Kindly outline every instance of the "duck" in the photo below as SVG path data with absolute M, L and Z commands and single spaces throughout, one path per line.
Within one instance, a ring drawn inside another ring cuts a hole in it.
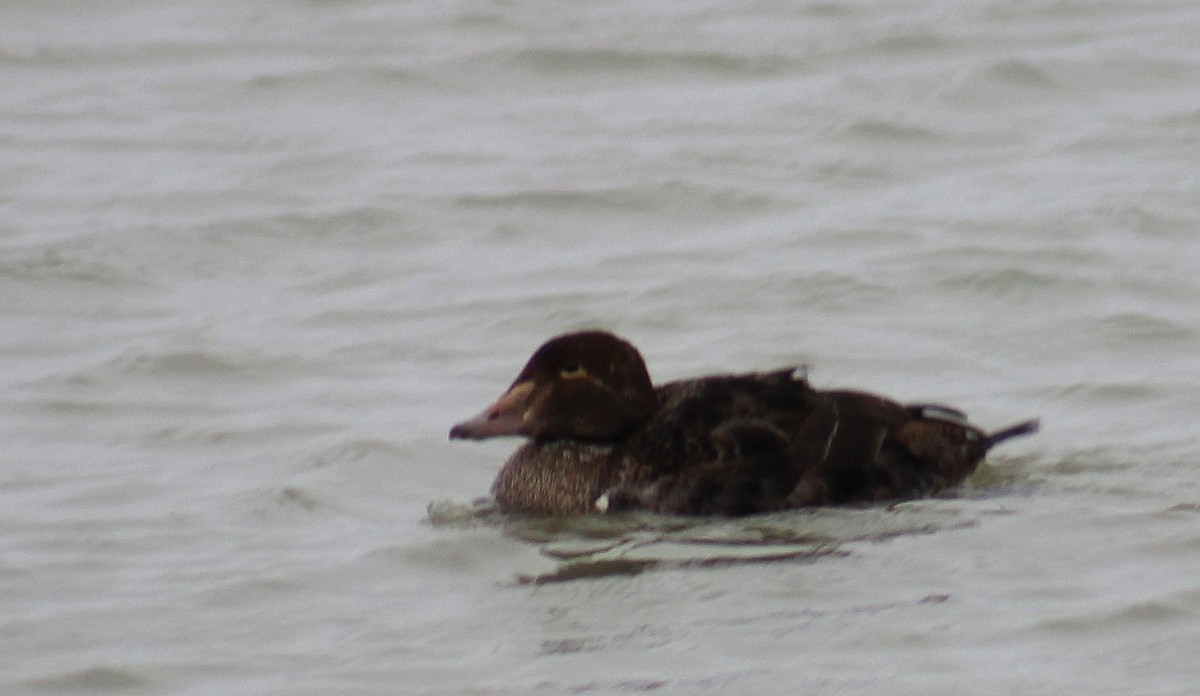
M 819 390 L 810 385 L 805 366 L 792 366 L 765 372 L 711 375 L 654 385 L 641 354 L 630 342 L 606 330 L 587 330 L 555 336 L 539 347 L 500 398 L 475 416 L 451 427 L 450 440 L 478 440 L 507 436 L 527 438 L 500 469 L 491 489 L 496 501 L 504 510 L 543 515 L 577 515 L 641 510 L 659 514 L 732 517 L 818 506 L 863 505 L 928 497 L 958 485 L 975 470 L 990 449 L 1004 441 L 1036 432 L 1041 424 L 1034 418 L 989 433 L 970 423 L 962 411 L 939 404 L 906 404 L 869 392 L 843 389 Z

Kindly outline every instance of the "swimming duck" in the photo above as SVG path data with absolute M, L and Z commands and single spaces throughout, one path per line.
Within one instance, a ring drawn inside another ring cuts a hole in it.
M 1004 440 L 1037 431 L 1038 420 L 1025 421 L 989 434 L 972 425 L 960 411 L 941 405 L 901 403 L 862 391 L 813 389 L 801 368 L 791 367 L 770 372 L 709 376 L 653 385 L 640 352 L 630 343 L 606 331 L 585 331 L 556 336 L 537 349 L 507 391 L 491 407 L 450 429 L 450 439 L 476 439 L 520 435 L 529 439 L 509 458 L 492 485 L 495 498 L 505 508 L 545 514 L 571 514 L 638 509 L 686 515 L 743 515 L 809 506 L 857 504 L 923 497 L 956 485 L 973 472 L 988 450 Z

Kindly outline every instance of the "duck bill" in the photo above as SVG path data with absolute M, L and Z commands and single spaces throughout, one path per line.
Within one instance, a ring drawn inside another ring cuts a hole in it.
M 514 385 L 492 405 L 474 417 L 453 426 L 449 434 L 450 439 L 484 439 L 498 436 L 525 435 L 527 424 L 525 417 L 530 395 L 533 389 L 533 382 L 524 382 Z

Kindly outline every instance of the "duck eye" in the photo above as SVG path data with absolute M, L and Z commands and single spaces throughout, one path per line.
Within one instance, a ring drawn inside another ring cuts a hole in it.
M 578 361 L 572 360 L 564 363 L 561 369 L 560 374 L 565 377 L 573 377 L 581 375 L 583 372 L 583 367 Z

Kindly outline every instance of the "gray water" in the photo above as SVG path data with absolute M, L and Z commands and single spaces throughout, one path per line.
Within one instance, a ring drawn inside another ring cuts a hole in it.
M 1200 676 L 1200 83 L 1200 7 L 1188 2 L 619 2 L 8 3 L 0 13 L 0 438 L 0 694 L 456 694 L 597 693 L 1186 694 Z M 608 327 L 638 344 L 657 380 L 808 362 L 813 382 L 960 406 L 987 428 L 1041 415 L 1043 433 L 1008 444 L 955 496 L 879 509 L 809 511 L 730 522 L 642 518 L 537 521 L 501 517 L 479 501 L 515 442 L 447 443 L 448 426 L 494 399 L 545 337 L 581 327 Z

